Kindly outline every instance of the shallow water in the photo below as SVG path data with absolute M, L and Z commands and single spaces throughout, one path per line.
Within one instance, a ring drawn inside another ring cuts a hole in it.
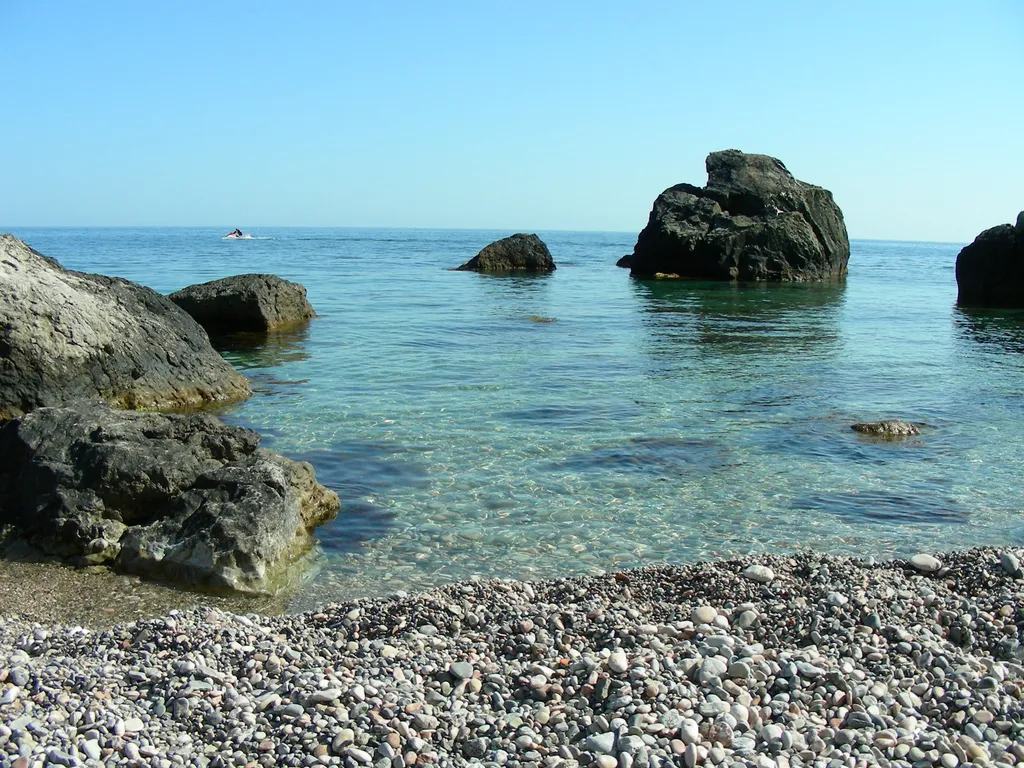
M 264 229 L 259 240 L 224 241 L 219 231 L 203 229 L 17 229 L 14 233 L 70 268 L 119 275 L 167 292 L 197 282 L 242 272 L 271 272 L 304 284 L 319 317 L 305 330 L 269 337 L 255 350 L 237 342 L 223 352 L 253 382 L 254 398 L 223 413 L 228 420 L 257 428 L 274 450 L 313 462 L 320 480 L 340 493 L 344 508 L 337 521 L 319 531 L 324 552 L 319 569 L 294 606 L 431 586 L 476 575 L 534 578 L 648 564 L 809 547 L 835 553 L 883 556 L 985 544 L 1024 544 L 1020 482 L 1024 440 L 1024 315 L 1009 313 L 967 313 L 955 308 L 955 244 L 855 242 L 846 284 L 750 286 L 633 280 L 613 263 L 632 248 L 635 234 L 542 232 L 559 266 L 549 277 L 494 277 L 449 270 L 507 231 Z M 898 442 L 877 441 L 852 432 L 851 422 L 896 417 L 927 424 L 921 436 Z

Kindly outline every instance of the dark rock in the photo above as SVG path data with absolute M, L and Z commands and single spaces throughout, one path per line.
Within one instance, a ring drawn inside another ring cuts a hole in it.
M 633 263 L 633 254 L 631 253 L 622 256 L 616 263 L 616 267 L 627 268 L 631 268 Z
M 10 536 L 20 537 L 47 554 L 82 564 L 108 563 L 118 569 L 161 580 L 249 592 L 272 592 L 291 577 L 285 566 L 311 544 L 311 531 L 337 515 L 338 495 L 317 483 L 311 466 L 258 448 L 260 436 L 251 430 L 227 426 L 209 414 L 163 414 L 113 410 L 99 402 L 85 402 L 74 407 L 41 408 L 0 427 L 0 524 Z
M 37 407 L 58 405 L 79 398 L 100 398 L 113 406 L 127 408 L 173 408 L 243 400 L 252 394 L 246 381 L 211 347 L 205 331 L 165 296 L 126 280 L 66 270 L 55 260 L 41 255 L 12 235 L 0 235 L 0 420 L 14 418 Z
M 640 234 L 632 256 L 631 274 L 638 277 L 667 276 L 713 280 L 768 281 L 822 281 L 845 277 L 851 249 L 842 214 L 828 190 L 796 180 L 779 160 L 767 156 L 727 150 L 711 153 L 706 160 L 708 183 L 702 188 L 683 183 L 665 190 L 656 200 L 647 225 Z
M 1024 211 L 1020 211 L 1014 226 L 1006 224 L 991 228 L 981 233 L 974 241 L 959 252 L 956 262 L 956 277 L 958 285 L 958 305 L 969 307 L 1024 308 Z
M 862 434 L 888 438 L 920 435 L 919 425 L 900 420 L 885 420 L 880 422 L 860 423 L 851 425 L 851 429 Z
M 302 285 L 268 274 L 244 274 L 189 286 L 171 294 L 169 298 L 187 312 L 213 336 L 242 332 L 268 331 L 308 321 L 316 315 L 306 297 L 306 290 Z
M 552 271 L 557 268 L 548 248 L 535 234 L 518 233 L 494 242 L 482 249 L 473 259 L 457 268 L 459 270 L 490 272 L 517 272 L 521 271 L 544 272 Z

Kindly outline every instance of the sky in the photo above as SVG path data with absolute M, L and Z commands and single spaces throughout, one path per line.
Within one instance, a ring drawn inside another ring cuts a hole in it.
M 778 156 L 797 178 L 831 189 L 853 238 L 966 242 L 988 227 L 1013 220 L 1024 205 L 1024 8 L 1022 0 L 841 2 L 723 2 L 446 2 L 141 2 L 0 0 L 0 90 L 5 108 L 0 124 L 0 230 L 32 226 L 321 226 L 640 231 L 659 192 L 677 182 L 705 183 L 704 159 L 710 151 L 732 148 Z

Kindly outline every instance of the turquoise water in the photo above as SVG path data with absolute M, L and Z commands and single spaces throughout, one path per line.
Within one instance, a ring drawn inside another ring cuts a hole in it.
M 257 241 L 224 241 L 219 229 L 17 229 L 14 233 L 71 268 L 123 276 L 163 292 L 234 273 L 269 272 L 303 283 L 319 316 L 306 330 L 273 338 L 258 349 L 227 349 L 225 355 L 252 380 L 255 397 L 223 412 L 227 420 L 259 429 L 270 448 L 312 462 L 320 480 L 340 493 L 344 507 L 336 522 L 322 529 L 319 569 L 295 605 L 428 587 L 475 575 L 532 578 L 766 551 L 821 550 L 878 557 L 984 544 L 1024 544 L 1020 483 L 1024 440 L 1024 316 L 1005 313 L 966 314 L 955 307 L 956 244 L 854 242 L 846 284 L 750 286 L 633 280 L 613 263 L 632 248 L 635 234 L 541 232 L 559 267 L 548 277 L 497 277 L 450 271 L 505 231 L 256 229 Z M 896 417 L 928 424 L 922 436 L 897 443 L 875 442 L 852 433 L 851 422 Z

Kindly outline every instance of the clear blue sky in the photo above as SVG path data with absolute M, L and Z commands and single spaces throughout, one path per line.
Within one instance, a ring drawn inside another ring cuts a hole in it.
M 988 226 L 1013 220 L 1024 203 L 1024 3 L 1019 0 L 867 2 L 598 2 L 137 2 L 0 0 L 0 95 L 0 227 L 42 225 L 387 226 L 640 231 L 658 192 L 679 181 L 703 184 L 706 153 L 729 147 L 779 156 L 796 176 L 834 191 L 853 237 L 966 241 Z

